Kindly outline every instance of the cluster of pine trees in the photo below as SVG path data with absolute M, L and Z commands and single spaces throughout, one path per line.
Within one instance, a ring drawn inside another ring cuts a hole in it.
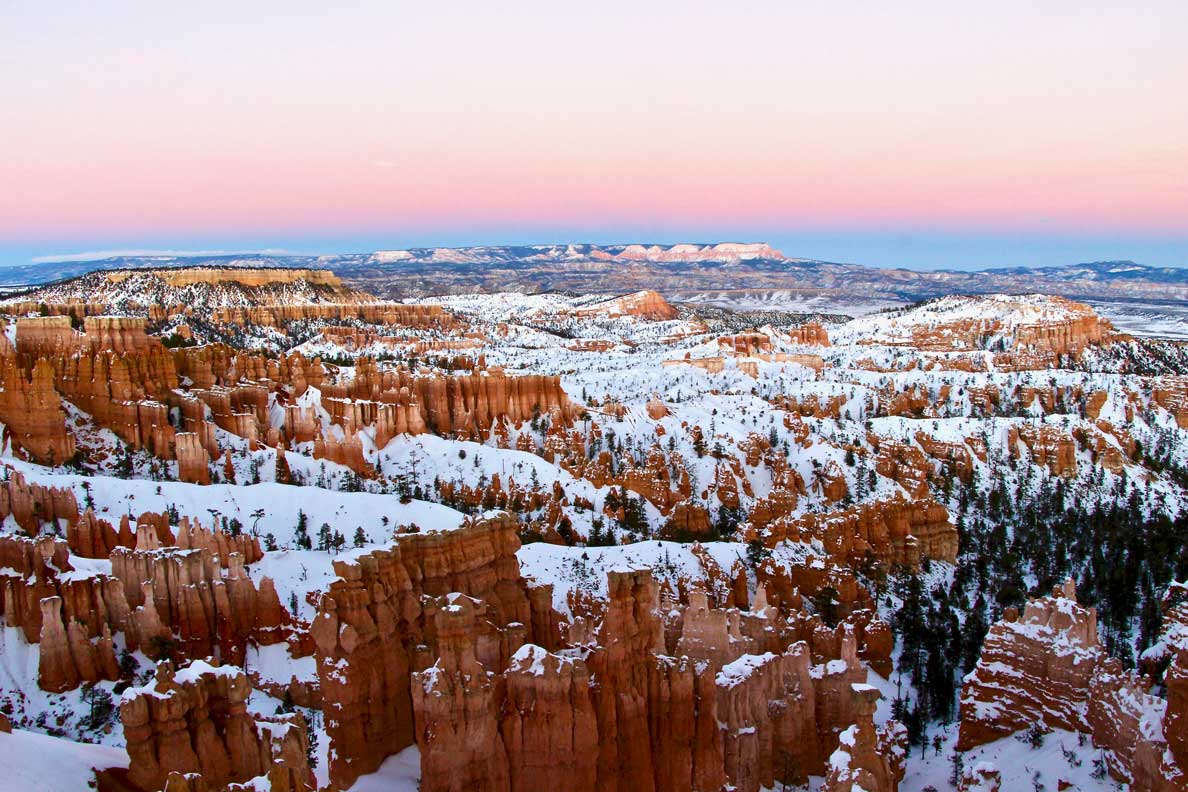
M 902 681 L 914 687 L 917 697 L 901 696 L 893 703 L 915 745 L 926 743 L 929 721 L 950 722 L 955 716 L 961 677 L 975 667 L 988 627 L 1010 606 L 1022 608 L 1028 599 L 1045 595 L 1069 577 L 1076 582 L 1079 602 L 1096 607 L 1104 648 L 1128 667 L 1135 667 L 1138 655 L 1156 640 L 1162 626 L 1161 599 L 1171 581 L 1188 579 L 1188 515 L 1174 516 L 1134 482 L 1122 476 L 1086 482 L 1098 496 L 1089 499 L 1076 485 L 1054 477 L 1037 482 L 1027 477 L 1003 477 L 986 490 L 952 477 L 937 489 L 948 492 L 960 538 L 960 553 L 952 577 L 928 574 L 893 573 L 883 594 L 895 608 L 893 626 L 902 646 L 896 669 Z

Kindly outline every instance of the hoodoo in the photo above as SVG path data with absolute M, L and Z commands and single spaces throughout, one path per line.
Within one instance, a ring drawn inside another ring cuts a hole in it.
M 0 694 L 13 734 L 46 731 L 118 756 L 78 769 L 99 788 L 183 791 L 348 789 L 406 782 L 428 792 L 755 791 L 805 785 L 833 792 L 918 792 L 946 777 L 965 790 L 1126 783 L 1139 792 L 1183 790 L 1188 710 L 1188 597 L 1181 576 L 1188 371 L 1175 347 L 1121 335 L 1083 304 L 1036 296 L 952 297 L 854 319 L 667 300 L 659 289 L 593 294 L 456 294 L 393 304 L 358 290 L 349 272 L 222 265 L 99 271 L 0 302 L 8 317 L 0 341 L 0 608 L 5 669 Z M 594 268 L 792 266 L 764 246 L 581 247 L 555 253 Z M 409 251 L 390 260 L 410 278 L 446 254 Z

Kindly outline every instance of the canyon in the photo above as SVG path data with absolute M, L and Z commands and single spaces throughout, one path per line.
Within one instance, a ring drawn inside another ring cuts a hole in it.
M 1049 782 L 1167 792 L 1184 788 L 1188 763 L 1188 561 L 1184 530 L 1188 504 L 1188 354 L 1177 344 L 1126 335 L 1083 303 L 1041 295 L 950 296 L 853 320 L 696 310 L 627 277 L 627 293 L 459 294 L 388 303 L 319 265 L 285 270 L 257 264 L 105 270 L 0 300 L 0 610 L 1 712 L 13 730 L 117 749 L 123 761 L 91 768 L 99 790 L 346 790 L 376 784 L 427 791 L 821 789 L 831 792 L 916 792 L 948 782 L 961 789 L 1014 788 L 1018 752 L 1057 738 L 1067 755 L 1030 760 Z M 581 247 L 532 255 L 616 266 L 798 264 L 762 245 Z M 461 254 L 445 250 L 377 253 L 390 268 L 445 266 Z

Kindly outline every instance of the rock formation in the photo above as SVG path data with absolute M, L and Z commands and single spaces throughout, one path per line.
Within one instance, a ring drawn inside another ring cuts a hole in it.
M 820 539 L 831 557 L 858 563 L 869 553 L 885 563 L 916 567 L 923 557 L 953 563 L 957 553 L 957 533 L 945 507 L 930 497 L 909 500 L 898 496 L 891 499 L 862 504 L 842 511 L 775 520 L 766 525 L 760 536 L 770 546 L 785 540 L 799 541 L 814 538 Z
M 330 768 L 331 780 L 344 787 L 362 774 L 375 771 L 384 758 L 413 743 L 414 726 L 410 688 L 411 653 L 424 641 L 428 627 L 421 595 L 438 597 L 455 591 L 483 601 L 491 608 L 490 618 L 496 627 L 534 625 L 532 607 L 514 555 L 519 544 L 514 521 L 502 516 L 453 531 L 402 535 L 392 549 L 376 551 L 351 564 L 335 562 L 338 578 L 321 599 L 318 615 L 310 629 L 317 647 L 318 672 L 327 712 L 326 730 L 335 748 Z
M 57 524 L 61 529 L 66 529 L 80 518 L 77 501 L 72 490 L 28 482 L 23 474 L 5 466 L 0 473 L 0 519 L 11 516 L 26 533 L 34 535 L 40 531 L 43 523 Z
M 38 684 L 41 689 L 51 692 L 61 692 L 75 688 L 82 682 L 93 683 L 103 679 L 114 681 L 120 677 L 110 631 L 104 622 L 102 634 L 97 643 L 92 644 L 87 637 L 85 628 L 78 621 L 70 621 L 68 626 L 64 626 L 61 618 L 63 601 L 57 596 L 42 599 L 40 603 L 42 617 L 41 621 Z
M 168 663 L 158 664 L 155 681 L 144 688 L 126 690 L 119 709 L 130 759 L 129 780 L 147 790 L 162 789 L 172 773 L 200 774 L 203 783 L 215 788 L 233 782 L 245 782 L 262 775 L 292 791 L 316 788 L 306 758 L 306 725 L 299 714 L 271 723 L 258 722 L 248 713 L 246 704 L 251 688 L 243 671 L 198 661 L 175 674 Z
M 1184 787 L 1182 723 L 1184 708 L 1178 670 L 1169 672 L 1167 704 L 1151 695 L 1138 677 L 1123 670 L 1119 661 L 1107 657 L 1098 640 L 1095 609 L 1078 606 L 1071 580 L 1047 597 L 1030 601 L 1021 616 L 1010 608 L 1003 620 L 990 627 L 977 666 L 966 679 L 961 696 L 961 719 L 957 749 L 963 751 L 1032 726 L 1064 729 L 1089 734 L 1105 756 L 1107 769 L 1118 780 L 1131 781 L 1135 790 L 1166 792 Z
M 887 728 L 881 731 L 876 730 L 873 719 L 879 694 L 876 689 L 864 684 L 852 685 L 857 701 L 857 721 L 841 734 L 838 748 L 831 757 L 822 792 L 897 792 L 899 783 L 903 778 L 907 731 L 894 722 L 890 722 Z
M 284 639 L 277 634 L 275 621 L 279 608 L 274 587 L 261 585 L 259 592 L 244 570 L 242 557 L 237 553 L 228 554 L 228 567 L 223 570 L 208 549 L 167 549 L 143 551 L 130 550 L 121 547 L 112 552 L 111 559 L 113 575 L 123 586 L 124 598 L 131 610 L 127 627 L 129 644 L 133 646 L 148 646 L 155 635 L 178 636 L 181 655 L 196 658 L 219 655 L 226 662 L 242 664 L 248 640 L 265 644 Z M 257 609 L 261 605 L 266 619 L 258 623 Z
M 4 388 L 0 393 L 0 420 L 4 425 L 5 438 L 21 449 L 33 460 L 43 464 L 61 464 L 71 460 L 75 452 L 75 438 L 67 428 L 61 399 L 54 387 L 54 374 L 52 366 L 46 360 L 38 360 L 29 374 L 18 368 L 15 359 L 7 358 L 0 369 Z
M 606 316 L 611 317 L 632 316 L 655 321 L 671 320 L 677 318 L 678 312 L 657 292 L 650 290 L 644 290 L 612 299 L 576 310 L 577 316 Z

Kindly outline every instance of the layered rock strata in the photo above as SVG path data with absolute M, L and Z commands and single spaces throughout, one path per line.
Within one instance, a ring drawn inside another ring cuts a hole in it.
M 128 779 L 145 790 L 163 789 L 172 774 L 198 775 L 206 789 L 266 776 L 272 790 L 311 790 L 317 787 L 307 761 L 306 724 L 299 714 L 268 722 L 257 721 L 246 709 L 251 687 L 243 671 L 197 662 L 175 674 L 168 663 L 158 664 L 155 681 L 143 688 L 126 691 L 119 709 L 130 759 Z
M 1142 680 L 1107 656 L 1098 639 L 1095 609 L 1079 606 L 1071 580 L 1047 597 L 1030 601 L 1021 616 L 1010 608 L 1003 620 L 990 627 L 977 666 L 966 679 L 961 695 L 958 749 L 964 751 L 1033 726 L 1087 733 L 1103 752 L 1110 774 L 1141 792 L 1172 792 L 1185 784 L 1183 724 L 1186 710 L 1181 674 L 1188 661 L 1182 651 L 1168 674 L 1166 702 L 1150 694 Z

